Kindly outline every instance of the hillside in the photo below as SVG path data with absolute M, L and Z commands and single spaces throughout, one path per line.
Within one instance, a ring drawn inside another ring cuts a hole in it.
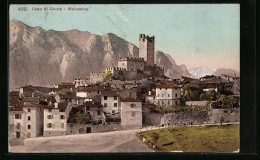
M 9 89 L 12 90 L 26 84 L 47 86 L 51 86 L 62 81 L 73 81 L 74 78 L 81 77 L 88 77 L 90 72 L 101 72 L 107 67 L 116 66 L 119 57 L 133 56 L 138 57 L 139 50 L 137 46 L 111 33 L 106 34 L 102 36 L 92 34 L 86 31 L 80 31 L 76 30 L 64 31 L 45 30 L 39 27 L 31 27 L 19 21 L 10 21 L 10 37 L 9 60 Z M 158 51 L 156 54 L 156 63 L 160 66 L 165 67 L 165 75 L 173 78 L 177 78 L 183 76 L 192 76 L 188 72 L 185 65 L 181 67 L 176 65 L 172 57 L 163 53 Z

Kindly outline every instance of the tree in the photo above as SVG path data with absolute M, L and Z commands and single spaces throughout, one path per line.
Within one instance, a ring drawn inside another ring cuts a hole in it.
M 76 123 L 79 127 L 80 126 L 87 123 L 91 120 L 91 116 L 90 115 L 85 113 L 81 111 L 78 111 L 77 113 L 70 117 L 68 121 L 72 123 Z
M 105 81 L 106 80 L 110 80 L 108 79 L 112 78 L 113 74 L 112 75 L 111 71 L 107 71 L 104 76 Z
M 227 96 L 229 95 L 222 95 L 218 97 L 217 102 L 217 103 L 221 105 L 222 108 L 233 108 L 234 104 L 237 103 L 238 100 L 232 95 Z
M 197 86 L 191 85 L 185 85 L 182 89 L 182 95 L 184 100 L 187 101 L 199 101 L 200 99 L 201 93 L 203 93 L 203 92 L 202 88 Z
M 214 90 L 210 90 L 206 92 L 206 99 L 209 100 L 215 100 L 216 98 L 216 91 Z

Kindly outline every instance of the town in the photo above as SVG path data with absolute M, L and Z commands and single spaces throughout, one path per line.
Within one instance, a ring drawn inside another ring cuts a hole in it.
M 67 135 L 139 129 L 149 126 L 160 126 L 160 127 L 197 125 L 206 124 L 216 124 L 240 122 L 240 77 L 233 75 L 223 75 L 219 76 L 211 75 L 207 75 L 198 79 L 183 76 L 177 79 L 172 79 L 164 75 L 164 68 L 155 64 L 154 47 L 155 37 L 150 37 L 144 34 L 139 34 L 139 57 L 121 57 L 118 61 L 118 66 L 106 68 L 103 72 L 91 72 L 90 75 L 83 78 L 75 78 L 73 82 L 61 82 L 51 87 L 26 85 L 21 87 L 19 91 L 13 91 L 9 93 L 9 139 L 58 136 Z

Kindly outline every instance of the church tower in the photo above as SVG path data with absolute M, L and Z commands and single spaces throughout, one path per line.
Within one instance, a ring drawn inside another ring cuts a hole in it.
M 144 61 L 145 59 L 147 65 L 154 65 L 154 36 L 150 37 L 149 36 L 145 36 L 145 34 L 140 34 L 139 37 L 139 56 L 140 58 L 144 58 Z

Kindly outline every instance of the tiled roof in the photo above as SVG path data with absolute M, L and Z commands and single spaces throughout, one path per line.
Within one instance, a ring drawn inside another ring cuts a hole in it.
M 163 83 L 158 83 L 156 84 L 156 88 L 181 88 L 181 87 L 177 85 L 173 82 L 165 81 L 161 82 Z
M 23 107 L 9 107 L 9 111 L 23 111 Z
M 85 107 L 86 106 L 95 107 L 101 106 L 101 102 L 99 101 L 88 101 L 84 102 Z
M 121 102 L 142 102 L 139 100 L 134 98 L 128 97 L 123 99 L 122 98 Z
M 63 99 L 79 99 L 83 97 L 78 97 L 74 95 L 68 94 L 59 94 L 59 96 Z
M 151 104 L 147 103 L 148 104 L 144 104 L 144 107 L 151 109 L 151 108 L 155 108 L 157 106 L 155 104 Z
M 41 104 L 33 103 L 27 102 L 29 103 L 26 103 L 22 106 L 27 107 L 42 107 L 43 108 L 47 106 Z
M 23 101 L 26 102 L 39 102 L 40 98 L 38 97 L 24 97 Z
M 79 87 L 75 89 L 75 91 L 80 92 L 95 91 L 101 91 L 114 89 L 111 87 L 97 86 L 89 86 L 87 87 Z
M 108 90 L 110 91 L 105 91 L 101 94 L 104 96 L 110 96 L 108 97 L 118 96 L 119 95 L 117 91 L 113 90 Z
M 58 103 L 58 107 L 56 108 L 55 108 L 55 104 L 53 105 L 49 105 L 43 108 L 47 109 L 61 109 L 65 110 L 67 107 L 69 102 L 67 101 L 65 101 L 63 102 Z
M 60 85 L 69 85 L 73 86 L 76 85 L 72 82 L 61 82 Z
M 197 85 L 203 88 L 213 88 L 217 87 L 218 83 L 210 82 L 203 82 L 205 83 L 200 83 Z

